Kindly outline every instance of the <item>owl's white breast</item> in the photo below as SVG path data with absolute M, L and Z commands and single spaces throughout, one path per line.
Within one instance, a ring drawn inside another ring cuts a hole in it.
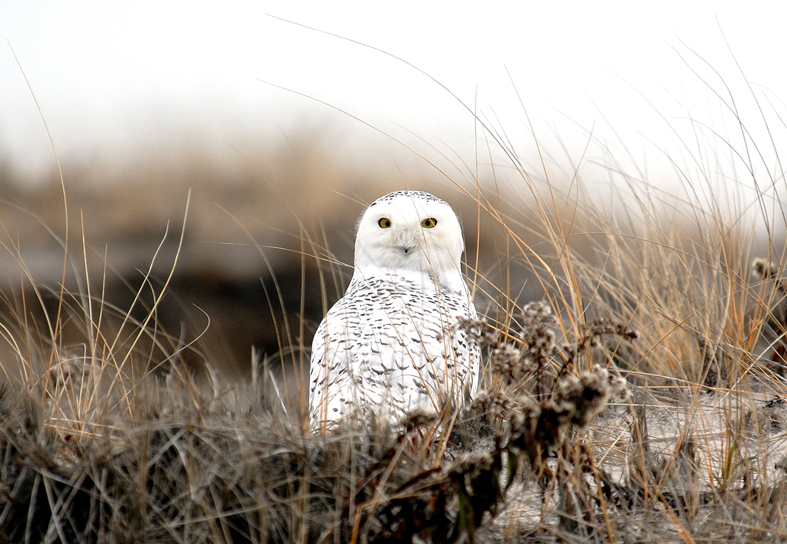
M 374 414 L 393 422 L 410 410 L 417 408 L 439 411 L 446 407 L 456 407 L 475 391 L 480 356 L 478 347 L 458 324 L 461 318 L 475 319 L 476 312 L 461 272 L 461 257 L 464 245 L 458 218 L 448 204 L 427 193 L 399 190 L 373 202 L 361 218 L 356 236 L 355 271 L 347 293 L 330 309 L 317 330 L 313 343 L 310 376 L 310 418 L 313 429 L 350 415 L 363 416 Z

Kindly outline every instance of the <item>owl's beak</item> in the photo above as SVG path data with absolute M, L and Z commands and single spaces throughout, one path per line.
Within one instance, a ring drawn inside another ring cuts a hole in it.
M 408 229 L 402 229 L 397 233 L 396 240 L 396 246 L 406 254 L 411 253 L 417 246 L 417 241 L 412 230 Z

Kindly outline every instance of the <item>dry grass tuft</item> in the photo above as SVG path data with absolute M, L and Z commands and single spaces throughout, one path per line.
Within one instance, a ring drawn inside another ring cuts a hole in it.
M 1 446 L 4 499 L 0 527 L 7 541 L 121 542 L 126 541 L 222 542 L 359 541 L 402 542 L 418 537 L 436 542 L 454 542 L 473 537 L 504 505 L 505 493 L 526 466 L 552 480 L 556 474 L 546 464 L 550 454 L 573 448 L 572 429 L 583 427 L 601 409 L 618 382 L 599 366 L 577 375 L 562 370 L 562 377 L 550 376 L 553 392 L 540 401 L 516 383 L 502 377 L 507 389 L 481 394 L 460 418 L 453 432 L 459 442 L 463 433 L 478 440 L 483 433 L 472 431 L 482 419 L 496 430 L 489 448 L 450 445 L 443 456 L 434 434 L 423 432 L 436 418 L 420 413 L 411 414 L 398 432 L 388 428 L 342 428 L 325 437 L 310 435 L 280 416 L 274 416 L 252 392 L 258 384 L 222 391 L 218 381 L 207 388 L 172 373 L 167 378 L 85 399 L 95 384 L 94 369 L 81 360 L 63 359 L 33 386 L 15 395 L 4 391 Z M 502 351 L 490 353 L 490 367 L 503 368 Z M 549 372 L 535 364 L 529 368 L 540 371 L 544 390 Z M 532 339 L 550 332 L 544 327 L 525 334 Z M 506 402 L 491 402 L 515 393 L 517 398 Z M 518 348 L 519 358 L 532 356 L 526 348 Z

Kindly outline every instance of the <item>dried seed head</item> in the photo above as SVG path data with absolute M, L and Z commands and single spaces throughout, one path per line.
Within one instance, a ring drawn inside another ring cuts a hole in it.
M 577 411 L 576 403 L 563 399 L 549 399 L 541 403 L 534 439 L 545 448 L 549 449 L 559 444 L 563 443 L 567 435 L 570 425 L 575 419 Z
M 610 389 L 610 397 L 618 399 L 625 400 L 629 398 L 630 394 L 625 378 L 611 374 L 608 374 L 608 382 Z
M 494 462 L 492 455 L 486 451 L 481 452 L 466 453 L 459 456 L 448 471 L 449 477 L 454 478 L 468 476 L 471 478 L 477 477 L 480 473 L 491 469 Z
M 502 376 L 506 384 L 514 383 L 520 379 L 526 370 L 520 349 L 517 348 L 510 344 L 501 342 L 495 342 L 492 346 L 490 352 L 490 364 L 493 375 Z
M 558 325 L 557 320 L 548 304 L 542 301 L 538 301 L 526 305 L 523 310 L 523 324 L 522 339 L 525 351 L 533 358 L 538 359 L 543 359 L 551 357 L 555 351 L 555 334 L 549 329 Z
M 610 375 L 607 370 L 596 365 L 591 371 L 582 373 L 578 376 L 570 375 L 561 378 L 556 385 L 554 399 L 557 404 L 574 407 L 571 416 L 571 422 L 581 427 L 586 425 L 593 417 L 604 409 L 611 395 L 620 395 L 627 390 L 625 386 L 625 380 Z
M 476 393 L 475 397 L 468 409 L 471 413 L 476 412 L 480 412 L 486 414 L 488 418 L 492 420 L 505 417 L 514 407 L 514 403 L 500 390 L 492 392 L 483 390 Z
M 538 419 L 541 414 L 541 407 L 533 402 L 528 397 L 519 397 L 517 404 L 516 410 L 511 413 L 509 417 L 509 424 L 512 435 L 519 435 L 526 434 L 531 427 L 532 422 Z
M 779 268 L 777 263 L 760 258 L 752 260 L 752 271 L 761 280 L 775 280 L 775 287 L 782 292 L 787 292 L 787 286 L 783 277 L 781 277 Z
M 557 326 L 557 321 L 549 304 L 544 301 L 535 301 L 526 305 L 523 309 L 523 324 L 526 328 L 540 325 L 553 326 Z
M 437 414 L 431 413 L 418 409 L 419 410 L 414 410 L 408 413 L 400 420 L 400 425 L 403 427 L 405 435 L 414 430 L 428 426 L 434 423 L 437 419 Z
M 459 316 L 454 326 L 454 330 L 463 330 L 471 340 L 478 342 L 482 341 L 486 333 L 485 332 L 488 328 L 484 319 L 475 319 Z
M 554 332 L 548 329 L 545 329 L 535 336 L 529 350 L 533 358 L 543 358 L 545 359 L 550 357 L 555 353 L 556 347 L 555 336 Z
M 778 270 L 776 263 L 762 258 L 753 259 L 752 266 L 752 272 L 761 279 L 765 280 L 775 276 L 777 274 Z
M 519 350 L 510 344 L 506 343 L 498 343 L 491 349 L 491 358 L 503 361 L 508 361 L 517 362 L 521 354 Z
M 608 318 L 600 318 L 588 323 L 586 336 L 590 338 L 591 345 L 595 345 L 599 337 L 607 334 L 616 336 L 628 340 L 633 340 L 639 338 L 639 332 L 627 325 L 621 322 L 612 320 Z

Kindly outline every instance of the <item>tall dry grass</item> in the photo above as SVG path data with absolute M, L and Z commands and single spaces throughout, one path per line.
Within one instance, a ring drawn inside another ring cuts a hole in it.
M 780 541 L 786 539 L 785 502 L 785 254 L 784 179 L 777 140 L 752 141 L 747 123 L 768 124 L 774 116 L 742 120 L 731 97 L 719 97 L 741 132 L 746 153 L 712 131 L 696 129 L 685 164 L 673 163 L 683 196 L 675 199 L 635 167 L 623 147 L 596 141 L 622 205 L 606 211 L 591 196 L 598 188 L 583 178 L 584 164 L 571 164 L 569 183 L 560 184 L 544 149 L 540 172 L 525 166 L 500 129 L 477 120 L 489 153 L 489 181 L 460 165 L 440 172 L 474 205 L 478 230 L 465 232 L 469 240 L 495 232 L 494 257 L 478 249 L 467 256 L 467 277 L 486 320 L 463 323 L 485 348 L 481 390 L 472 404 L 445 418 L 416 413 L 394 428 L 372 422 L 346 425 L 321 436 L 308 433 L 303 417 L 310 323 L 281 322 L 279 359 L 289 361 L 289 375 L 273 372 L 271 354 L 254 356 L 251 377 L 244 383 L 226 381 L 195 342 L 163 328 L 156 315 L 172 274 L 157 284 L 148 275 L 130 306 L 116 307 L 94 288 L 87 238 L 61 240 L 65 266 L 81 281 L 79 289 L 42 284 L 28 271 L 19 247 L 9 240 L 4 250 L 18 259 L 19 281 L 30 287 L 5 295 L 1 334 L 6 346 L 0 442 L 0 542 L 266 542 L 539 541 L 614 542 Z M 339 295 L 347 274 L 321 235 L 301 230 L 301 258 L 320 262 L 319 288 L 325 308 Z M 184 353 L 202 359 L 204 371 L 197 377 L 184 362 Z M 166 237 L 183 241 L 189 214 L 184 213 L 182 230 Z M 282 297 L 275 284 L 267 295 L 274 306 Z M 37 306 L 45 319 L 31 320 Z M 506 188 L 501 170 L 516 187 Z

